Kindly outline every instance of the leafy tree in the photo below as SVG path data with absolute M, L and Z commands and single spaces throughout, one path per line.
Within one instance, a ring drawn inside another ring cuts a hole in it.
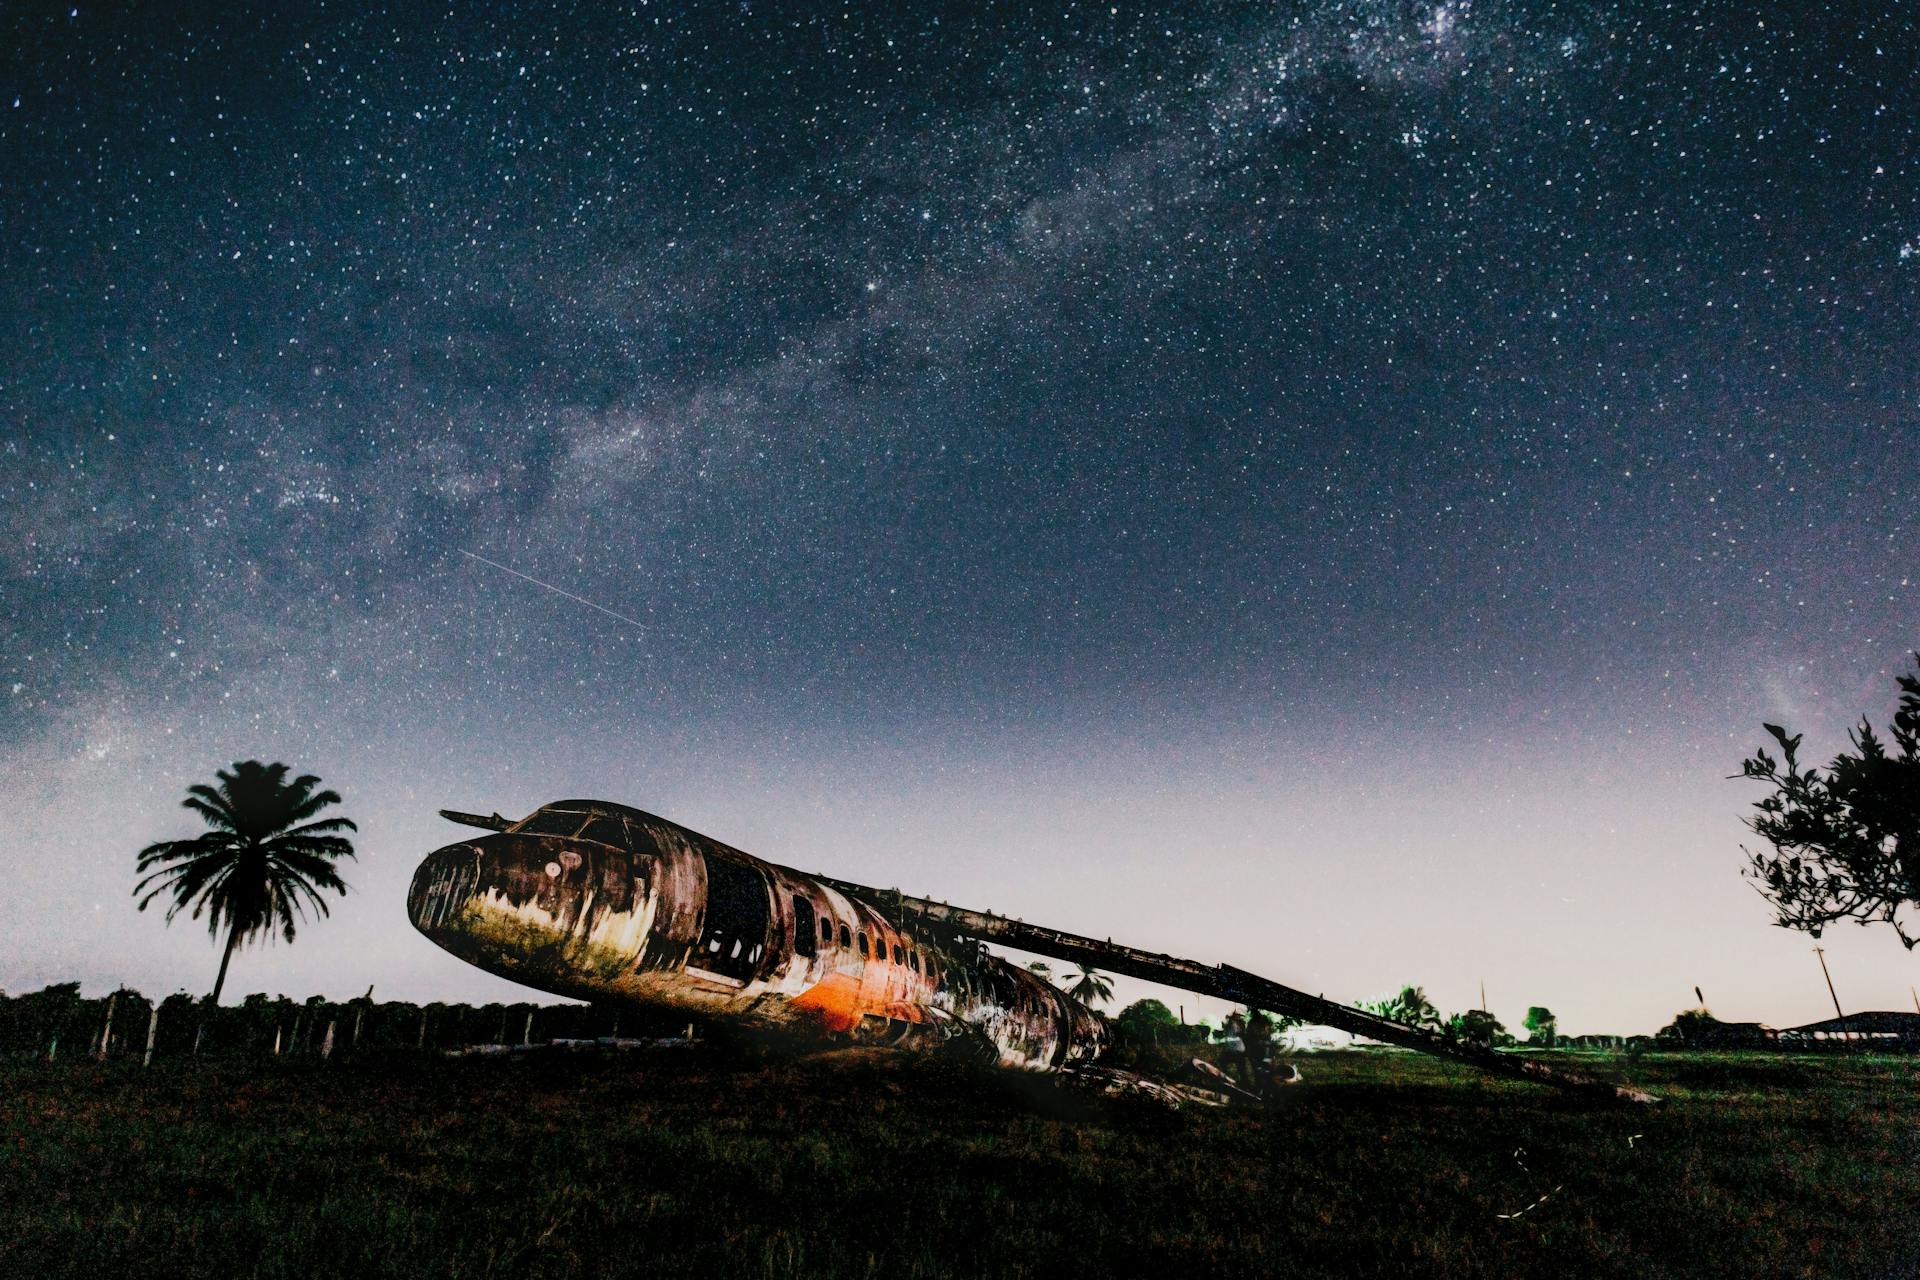
M 1528 1009 L 1523 1025 L 1529 1033 L 1529 1042 L 1551 1047 L 1557 1040 L 1557 1019 L 1550 1009 L 1542 1006 L 1533 1006 Z
M 1027 967 L 1030 972 L 1044 981 L 1051 981 L 1051 968 L 1049 963 L 1043 960 L 1036 960 L 1029 963 Z
M 1890 925 L 1908 950 L 1920 944 L 1920 936 L 1909 935 L 1899 913 L 1920 906 L 1920 677 L 1905 674 L 1896 679 L 1902 694 L 1890 726 L 1891 752 L 1865 717 L 1848 735 L 1854 750 L 1837 754 L 1825 770 L 1800 764 L 1797 753 L 1802 737 L 1770 723 L 1763 726 L 1781 748 L 1777 762 L 1764 748 L 1743 762 L 1741 777 L 1768 783 L 1773 791 L 1756 802 L 1747 823 L 1771 848 L 1758 852 L 1749 849 L 1746 875 L 1775 908 L 1777 925 L 1819 936 L 1826 925 L 1843 919 Z
M 1143 1040 L 1157 1041 L 1165 1031 L 1178 1027 L 1178 1018 L 1160 999 L 1146 998 L 1130 1004 L 1116 1016 L 1116 1025 L 1127 1034 Z
M 1489 1012 L 1475 1009 L 1453 1015 L 1447 1022 L 1445 1030 L 1449 1037 L 1462 1042 L 1489 1045 L 1502 1042 L 1512 1042 L 1502 1023 Z
M 249 760 L 217 773 L 218 785 L 194 784 L 182 804 L 200 816 L 210 830 L 191 839 L 156 843 L 139 852 L 137 869 L 144 874 L 134 889 L 141 911 L 163 893 L 171 899 L 165 918 L 169 924 L 183 908 L 196 920 L 205 914 L 212 937 L 226 930 L 226 941 L 211 999 L 217 1006 L 233 951 L 242 943 L 277 932 L 290 943 L 309 905 L 322 917 L 329 913 L 320 891 L 347 892 L 335 869 L 337 860 L 355 856 L 351 843 L 337 832 L 358 830 L 351 820 L 339 816 L 315 819 L 317 813 L 342 799 L 333 790 L 317 790 L 321 779 L 311 774 L 289 779 L 290 766 Z
M 1679 1012 L 1672 1021 L 1655 1034 L 1656 1041 L 1690 1044 L 1705 1044 L 1714 1042 L 1718 1037 L 1721 1023 L 1706 1007 Z
M 1297 1017 L 1276 1014 L 1256 1008 L 1248 1010 L 1247 1023 L 1248 1028 L 1257 1038 L 1264 1033 L 1269 1038 L 1276 1036 L 1292 1028 L 1303 1025 L 1303 1020 Z
M 1112 996 L 1112 981 L 1090 967 L 1082 966 L 1079 971 L 1071 976 L 1073 980 L 1066 993 L 1090 1006 L 1109 1001 Z
M 1217 1034 L 1220 1038 L 1237 1037 L 1257 1043 L 1264 1043 L 1290 1029 L 1303 1025 L 1303 1020 L 1296 1017 L 1273 1014 L 1257 1008 L 1233 1009 L 1223 1020 Z

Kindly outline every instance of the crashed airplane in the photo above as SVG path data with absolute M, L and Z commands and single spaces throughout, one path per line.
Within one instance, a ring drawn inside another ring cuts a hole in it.
M 451 954 L 496 975 L 558 995 L 602 1003 L 622 1003 L 743 1027 L 782 1029 L 882 1043 L 964 1039 L 1002 1066 L 1047 1071 L 1090 1069 L 1110 1042 L 1107 1019 L 1036 976 L 988 951 L 988 942 L 1118 972 L 1462 1061 L 1499 1074 L 1641 1102 L 1649 1096 L 1438 1035 L 1301 992 L 1235 968 L 1202 964 L 774 865 L 649 813 L 604 801 L 568 800 L 545 805 L 519 821 L 442 810 L 451 821 L 491 832 L 446 846 L 425 857 L 413 878 L 407 909 L 416 928 Z

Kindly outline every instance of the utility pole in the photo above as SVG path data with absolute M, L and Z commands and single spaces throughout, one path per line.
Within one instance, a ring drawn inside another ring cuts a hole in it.
M 1843 1039 L 1851 1040 L 1851 1034 L 1832 983 L 1830 974 L 1824 960 L 1824 949 L 1817 945 L 1812 949 L 1819 960 L 1841 1027 Z

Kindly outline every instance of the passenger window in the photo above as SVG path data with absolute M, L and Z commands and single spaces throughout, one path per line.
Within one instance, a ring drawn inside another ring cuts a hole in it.
M 843 948 L 847 948 L 851 947 L 852 943 L 851 935 L 849 927 L 843 924 L 839 929 L 839 945 Z
M 814 914 L 812 904 L 804 897 L 796 894 L 792 899 L 794 922 L 794 948 L 797 955 L 804 957 L 811 957 L 817 954 L 814 926 Z
M 833 928 L 831 920 L 823 916 L 820 920 L 820 943 L 824 946 L 831 946 L 833 941 Z
M 861 932 L 858 936 L 858 949 L 859 953 L 863 958 L 869 956 L 869 945 L 868 938 L 865 932 Z
M 921 966 L 919 954 L 916 951 L 909 954 L 909 961 L 912 968 L 916 973 L 921 972 Z
M 904 948 L 900 944 L 895 943 L 892 948 L 892 959 L 895 964 L 904 965 L 906 962 L 906 956 Z

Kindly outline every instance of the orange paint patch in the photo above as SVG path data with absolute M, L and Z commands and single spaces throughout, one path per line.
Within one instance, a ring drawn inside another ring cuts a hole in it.
M 864 975 L 841 972 L 832 973 L 792 1000 L 792 1008 L 812 1013 L 826 1030 L 843 1032 L 854 1030 L 864 1015 L 917 1023 L 927 1021 L 924 1005 L 911 1000 L 911 993 L 898 990 L 899 984 L 888 981 L 881 965 L 868 965 Z
M 854 974 L 834 972 L 793 999 L 792 1006 L 797 1009 L 814 1012 L 827 1030 L 843 1032 L 852 1031 L 867 1010 L 868 1002 L 862 998 L 861 982 Z

